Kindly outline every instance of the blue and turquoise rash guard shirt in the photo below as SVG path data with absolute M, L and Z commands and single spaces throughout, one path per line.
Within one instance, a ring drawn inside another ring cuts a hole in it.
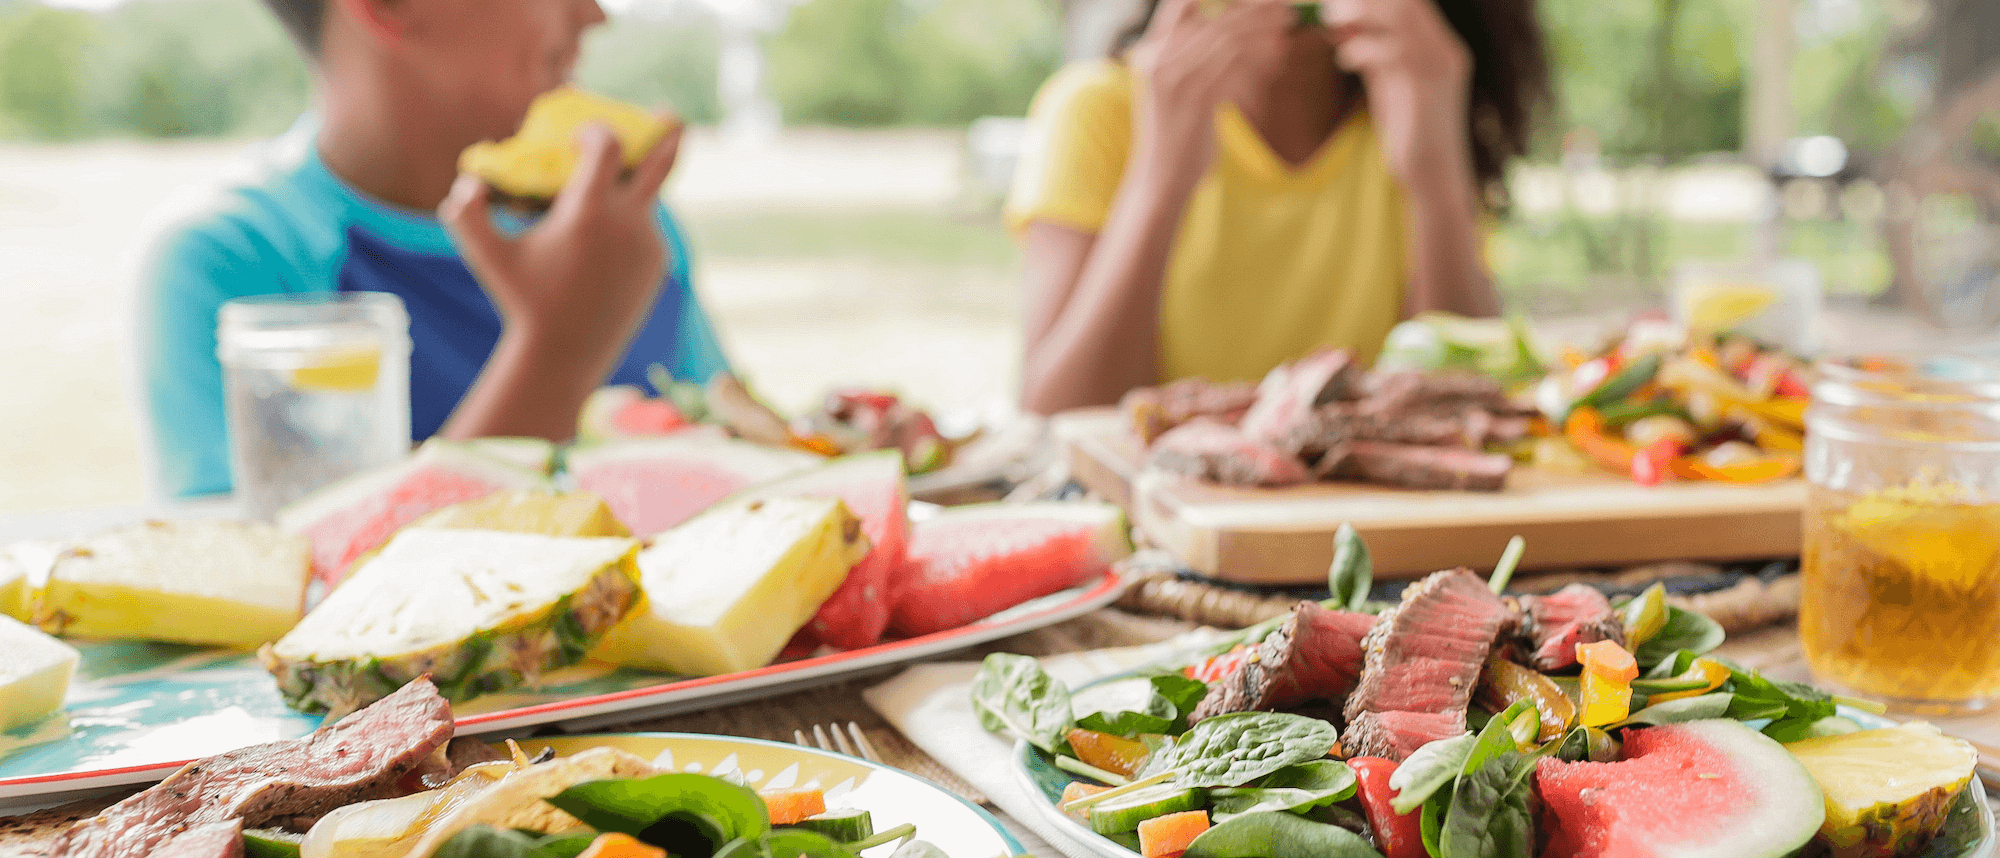
M 430 214 L 404 210 L 364 197 L 331 174 L 312 145 L 312 123 L 302 122 L 260 157 L 257 177 L 226 189 L 217 203 L 168 232 L 155 251 L 143 290 L 141 357 L 161 489 L 176 497 L 229 492 L 231 481 L 221 366 L 216 353 L 216 320 L 220 304 L 231 298 L 263 294 L 338 291 L 389 291 L 404 300 L 411 322 L 411 417 L 413 442 L 434 435 L 470 387 L 498 340 L 502 324 L 496 309 L 461 259 L 439 221 Z M 678 379 L 704 381 L 727 364 L 691 283 L 688 243 L 664 204 L 657 212 L 671 255 L 671 267 L 656 304 L 607 384 L 646 384 L 647 367 L 660 363 Z

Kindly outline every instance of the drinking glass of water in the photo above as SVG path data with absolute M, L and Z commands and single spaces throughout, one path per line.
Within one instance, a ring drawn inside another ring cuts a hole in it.
M 247 516 L 268 520 L 287 503 L 345 476 L 402 459 L 410 449 L 409 376 L 409 320 L 401 299 L 390 293 L 352 292 L 255 296 L 225 301 L 218 315 L 218 353 L 223 369 L 235 493 Z

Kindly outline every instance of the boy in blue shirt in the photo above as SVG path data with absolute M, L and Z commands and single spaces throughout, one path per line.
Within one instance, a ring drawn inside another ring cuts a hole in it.
M 177 497 L 231 490 L 221 371 L 215 351 L 216 310 L 228 298 L 269 293 L 382 290 L 401 296 L 411 317 L 412 440 L 510 435 L 568 439 L 587 394 L 604 383 L 644 384 L 646 367 L 662 363 L 676 378 L 703 381 L 727 365 L 691 284 L 687 242 L 658 195 L 677 155 L 680 133 L 673 130 L 629 172 L 610 130 L 592 125 L 579 135 L 580 164 L 545 216 L 523 232 L 502 234 L 492 223 L 485 183 L 457 173 L 458 154 L 471 143 L 510 137 L 536 96 L 568 80 L 584 31 L 606 19 L 596 0 L 265 0 L 306 54 L 315 79 L 316 110 L 276 143 L 260 177 L 230 189 L 218 206 L 165 235 L 145 286 L 143 361 L 162 489 Z

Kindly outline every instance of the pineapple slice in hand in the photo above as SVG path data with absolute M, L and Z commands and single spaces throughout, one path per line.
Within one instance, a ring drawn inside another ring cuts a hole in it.
M 1944 823 L 1953 804 L 1972 779 L 1978 755 L 1965 741 L 1943 735 L 1933 725 L 1917 722 L 1896 727 L 1802 740 L 1785 746 L 1803 763 L 1823 790 L 1827 815 L 1819 835 L 1834 858 L 1892 858 L 1914 854 Z

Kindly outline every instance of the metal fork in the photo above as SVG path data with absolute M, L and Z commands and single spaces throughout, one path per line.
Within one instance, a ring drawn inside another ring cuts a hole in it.
M 809 734 L 802 730 L 794 730 L 794 744 L 856 757 L 903 770 L 925 779 L 975 804 L 985 805 L 992 803 L 984 794 L 945 767 L 913 747 L 899 748 L 898 760 L 886 761 L 856 721 L 843 723 L 815 724 Z

